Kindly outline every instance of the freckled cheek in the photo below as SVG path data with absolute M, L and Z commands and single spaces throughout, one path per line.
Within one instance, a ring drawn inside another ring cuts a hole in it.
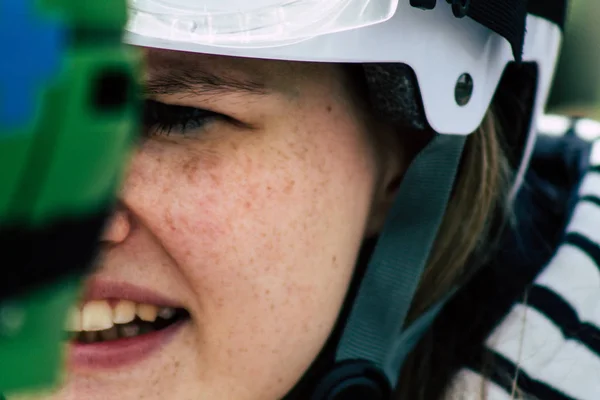
M 200 252 L 218 252 L 214 245 L 221 242 L 223 237 L 227 235 L 226 226 L 222 218 L 227 199 L 215 192 L 215 173 L 208 166 L 206 161 L 197 155 L 189 152 L 185 148 L 153 143 L 147 146 L 135 156 L 130 166 L 122 195 L 136 217 L 140 219 L 139 223 L 145 226 L 167 250 L 170 256 L 183 265 L 187 265 Z M 207 163 L 213 164 L 214 160 Z
M 198 173 L 194 182 L 183 179 L 170 179 L 167 187 L 162 190 L 165 195 L 162 208 L 162 223 L 160 229 L 161 235 L 171 255 L 183 268 L 187 268 L 200 279 L 215 273 L 223 274 L 227 269 L 236 269 L 242 264 L 253 263 L 255 256 L 253 249 L 264 245 L 265 240 L 270 241 L 274 239 L 270 234 L 274 230 L 267 225 L 273 221 L 268 214 L 278 212 L 272 208 L 274 203 L 281 203 L 280 194 L 275 194 L 277 182 L 265 179 L 260 183 L 253 183 L 246 177 L 231 171 L 208 171 Z M 284 211 L 281 216 L 286 216 Z
M 291 141 L 245 149 L 235 157 L 224 152 L 221 160 L 208 162 L 205 157 L 196 158 L 188 151 L 166 154 L 147 153 L 145 165 L 140 165 L 134 181 L 146 188 L 146 207 L 140 213 L 161 244 L 198 297 L 198 314 L 204 342 L 214 344 L 203 349 L 203 354 L 215 370 L 263 365 L 253 370 L 269 372 L 281 349 L 303 348 L 306 354 L 289 361 L 301 370 L 321 345 L 318 338 L 325 339 L 338 312 L 361 240 L 372 191 L 373 172 L 362 151 L 358 140 L 325 132 L 316 138 L 313 132 L 301 137 L 292 135 Z
M 314 134 L 277 144 L 243 151 L 235 157 L 222 151 L 219 158 L 215 153 L 204 151 L 200 154 L 182 150 L 166 154 L 162 151 L 146 152 L 147 162 L 139 171 L 138 181 L 152 188 L 154 209 L 150 210 L 154 233 L 183 270 L 194 278 L 194 284 L 200 284 L 212 292 L 215 281 L 255 280 L 257 276 L 274 275 L 283 280 L 305 272 L 311 273 L 323 263 L 331 263 L 329 254 L 349 244 L 357 246 L 362 234 L 359 220 L 367 211 L 371 188 L 372 172 L 360 149 L 361 144 L 357 138 L 337 135 L 329 128 L 316 139 Z M 303 258 L 314 266 L 289 270 Z M 343 255 L 337 255 L 339 264 L 349 263 Z

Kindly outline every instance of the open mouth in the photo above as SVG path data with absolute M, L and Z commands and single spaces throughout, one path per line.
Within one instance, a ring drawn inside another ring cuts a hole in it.
M 178 322 L 190 319 L 190 315 L 188 311 L 182 308 L 160 307 L 148 304 L 137 304 L 133 302 L 124 300 L 97 300 L 86 303 L 82 309 L 74 309 L 70 312 L 67 329 L 67 338 L 77 344 L 91 344 L 105 342 L 110 342 L 139 337 L 159 331 L 164 330 Z

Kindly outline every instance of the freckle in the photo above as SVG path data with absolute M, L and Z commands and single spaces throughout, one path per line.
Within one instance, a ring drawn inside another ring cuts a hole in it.
M 303 324 L 303 328 L 304 332 L 308 332 L 306 333 L 310 332 L 310 330 L 309 326 L 307 322 L 304 322 Z
M 198 170 L 199 160 L 197 156 L 194 156 L 189 158 L 182 164 L 182 168 L 184 173 L 190 181 L 194 180 L 196 174 Z
M 224 304 L 224 299 L 220 297 L 220 298 L 217 299 L 216 304 L 217 302 L 216 307 L 219 308 L 223 308 Z
M 288 184 L 284 190 L 284 193 L 289 194 L 290 194 L 292 190 L 295 185 L 295 181 L 293 180 L 291 180 Z
M 172 214 L 170 210 L 167 210 L 166 214 L 165 215 L 165 221 L 167 225 L 171 231 L 176 231 L 176 227 L 174 222 L 173 219 Z
M 269 289 L 266 289 L 265 291 L 265 295 L 270 295 L 270 293 L 271 293 Z
M 218 184 L 220 183 L 220 179 L 218 177 L 214 172 L 210 172 L 210 174 L 209 174 L 211 179 L 214 184 Z

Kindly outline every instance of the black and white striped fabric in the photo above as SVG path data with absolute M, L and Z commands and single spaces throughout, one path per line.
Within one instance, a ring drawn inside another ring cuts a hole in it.
M 600 123 L 588 120 L 574 120 L 567 118 L 550 116 L 541 122 L 540 129 L 544 134 L 553 136 L 574 135 L 594 142 L 590 155 L 591 166 L 579 188 L 579 200 L 568 225 L 565 238 L 551 260 L 543 269 L 520 302 L 514 305 L 509 313 L 486 340 L 486 352 L 495 359 L 495 364 L 502 373 L 492 373 L 486 378 L 478 372 L 465 368 L 459 372 L 446 398 L 453 400 L 497 400 L 520 399 L 551 400 L 600 400 Z

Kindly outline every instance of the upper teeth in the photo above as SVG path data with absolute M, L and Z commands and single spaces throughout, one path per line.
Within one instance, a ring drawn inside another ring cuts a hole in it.
M 134 320 L 137 315 L 142 321 L 154 322 L 158 316 L 165 319 L 171 319 L 175 314 L 175 309 L 168 307 L 159 307 L 148 304 L 137 304 L 133 302 L 124 300 L 119 301 L 113 309 L 108 302 L 103 300 L 94 300 L 86 303 L 81 310 L 75 307 L 70 308 L 66 330 L 75 332 L 82 331 L 98 331 L 110 329 L 115 324 L 125 324 Z

